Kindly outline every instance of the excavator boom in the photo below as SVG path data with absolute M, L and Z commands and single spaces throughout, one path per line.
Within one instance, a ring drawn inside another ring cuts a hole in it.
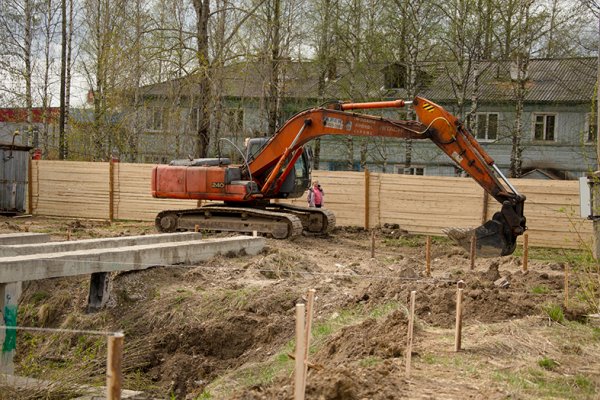
M 250 205 L 282 197 L 282 189 L 294 169 L 294 164 L 303 154 L 303 146 L 312 139 L 327 135 L 382 137 L 431 140 L 502 205 L 501 210 L 494 215 L 492 219 L 478 228 L 468 231 L 449 231 L 449 236 L 459 241 L 464 247 L 468 247 L 472 238 L 476 239 L 478 253 L 483 256 L 496 256 L 512 254 L 516 246 L 516 238 L 526 230 L 523 208 L 525 197 L 519 194 L 496 166 L 493 160 L 457 118 L 438 105 L 421 97 L 417 97 L 412 101 L 397 100 L 365 103 L 346 103 L 336 102 L 324 107 L 310 109 L 299 113 L 287 121 L 279 131 L 269 139 L 267 143 L 242 166 L 231 166 L 219 163 L 211 166 L 156 166 L 153 173 L 153 196 L 158 197 L 187 198 L 225 201 L 229 204 Z M 382 117 L 351 112 L 356 109 L 377 109 L 395 107 L 403 107 L 411 103 L 420 121 L 397 121 Z M 319 213 L 295 209 L 294 213 L 301 216 L 303 227 Z M 321 212 L 320 219 L 330 227 L 334 224 L 333 216 Z M 176 220 L 164 218 L 161 223 L 174 227 L 180 226 Z M 268 210 L 272 215 L 276 210 Z M 279 237 L 286 237 L 284 232 Z

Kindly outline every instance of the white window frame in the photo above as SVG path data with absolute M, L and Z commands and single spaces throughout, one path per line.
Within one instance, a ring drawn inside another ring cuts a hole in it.
M 412 165 L 408 169 L 402 164 L 396 164 L 394 167 L 395 173 L 399 174 L 408 175 L 425 176 L 426 168 L 425 166 L 419 165 Z
M 597 131 L 598 123 L 596 115 L 592 113 L 586 113 L 585 118 L 585 126 L 584 131 L 585 139 L 584 143 L 588 144 L 592 144 L 595 143 L 596 139 L 595 138 L 597 134 Z M 593 126 L 597 127 L 595 133 L 593 137 L 591 135 L 590 128 Z M 592 123 L 591 125 L 591 118 L 593 115 L 595 120 L 593 125 Z
M 547 142 L 553 143 L 557 142 L 557 131 L 558 113 L 548 113 L 540 112 L 538 113 L 533 113 L 532 118 L 532 141 L 540 143 Z M 535 136 L 535 131 L 537 124 L 537 117 L 540 116 L 544 117 L 543 126 L 543 132 L 544 138 L 538 140 Z M 554 117 L 554 126 L 553 139 L 547 139 L 547 117 L 551 117 L 550 116 Z
M 500 118 L 500 114 L 497 112 L 477 112 L 475 115 L 475 123 L 474 127 L 475 131 L 473 136 L 480 142 L 492 142 L 498 140 L 499 124 Z M 489 116 L 494 114 L 496 117 L 496 138 L 489 138 L 489 127 L 490 129 Z M 479 137 L 479 120 L 481 116 L 486 116 L 485 133 L 485 137 Z

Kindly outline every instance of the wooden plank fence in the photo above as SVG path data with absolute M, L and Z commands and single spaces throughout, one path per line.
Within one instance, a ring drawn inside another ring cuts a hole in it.
M 372 228 L 385 223 L 396 223 L 409 232 L 419 234 L 442 235 L 442 229 L 448 227 L 475 227 L 491 217 L 501 206 L 492 198 L 486 198 L 485 192 L 470 178 L 414 176 L 365 172 L 313 171 L 313 179 L 318 179 L 325 191 L 325 206 L 336 214 L 338 225 Z M 151 221 L 160 210 L 194 208 L 198 203 L 194 200 L 153 199 L 150 192 L 152 164 L 105 163 L 36 160 L 32 162 L 30 189 L 31 213 L 37 215 L 85 218 Z M 565 248 L 576 248 L 592 244 L 592 223 L 579 217 L 579 187 L 576 181 L 512 180 L 516 188 L 528 197 L 524 209 L 528 220 L 530 246 Z M 307 200 L 303 197 L 286 201 L 295 204 L 305 205 Z

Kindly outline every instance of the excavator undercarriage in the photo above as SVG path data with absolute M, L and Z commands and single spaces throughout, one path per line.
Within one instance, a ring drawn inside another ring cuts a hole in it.
M 170 232 L 200 229 L 214 231 L 250 233 L 255 232 L 278 239 L 287 239 L 301 234 L 316 235 L 325 235 L 332 231 L 335 226 L 335 216 L 331 211 L 324 209 L 294 206 L 286 204 L 270 203 L 270 204 L 252 207 L 248 206 L 230 206 L 226 204 L 208 204 L 199 208 L 184 210 L 168 210 L 160 212 L 155 219 L 156 228 L 160 232 Z

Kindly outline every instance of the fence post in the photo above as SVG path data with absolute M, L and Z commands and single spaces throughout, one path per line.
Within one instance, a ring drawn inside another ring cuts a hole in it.
M 28 214 L 33 214 L 33 196 L 32 189 L 33 191 L 32 176 L 33 176 L 32 171 L 33 163 L 31 157 L 29 157 L 28 162 Z
M 122 378 L 122 359 L 123 353 L 124 333 L 117 333 L 108 337 L 107 371 L 107 400 L 121 400 Z
M 114 219 L 114 161 L 112 157 L 111 158 L 109 162 L 109 220 L 112 222 Z
M 296 340 L 295 365 L 294 400 L 304 400 L 304 383 L 305 359 L 304 361 L 305 353 L 305 304 L 296 304 Z
M 364 210 L 365 210 L 364 221 L 364 227 L 365 229 L 369 229 L 369 213 L 370 215 L 369 202 L 370 180 L 370 174 L 368 168 L 364 168 L 364 184 L 365 196 L 364 201 L 365 205 Z

